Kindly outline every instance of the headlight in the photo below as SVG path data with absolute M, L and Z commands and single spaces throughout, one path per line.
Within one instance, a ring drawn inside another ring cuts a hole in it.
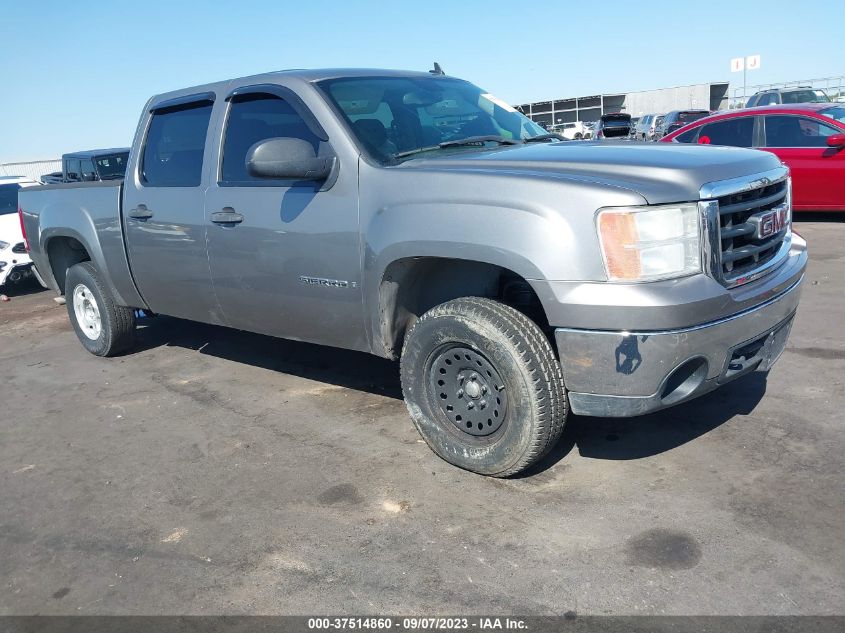
M 599 211 L 596 219 L 605 267 L 610 281 L 646 281 L 686 276 L 701 271 L 701 243 L 699 213 L 697 203 L 654 206 L 607 208 Z
M 3 241 L 0 241 L 0 251 L 5 250 L 9 245 L 10 244 Z

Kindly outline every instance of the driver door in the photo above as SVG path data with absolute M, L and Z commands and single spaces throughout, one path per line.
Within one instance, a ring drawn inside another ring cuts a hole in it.
M 357 163 L 342 164 L 328 182 L 268 180 L 250 176 L 245 163 L 249 148 L 266 139 L 285 137 L 306 140 L 319 155 L 331 151 L 327 136 L 293 91 L 278 85 L 242 86 L 228 97 L 223 133 L 217 153 L 219 160 L 216 182 L 211 182 L 204 199 L 209 261 L 214 288 L 227 322 L 231 327 L 282 337 L 344 347 L 364 347 L 358 219 Z

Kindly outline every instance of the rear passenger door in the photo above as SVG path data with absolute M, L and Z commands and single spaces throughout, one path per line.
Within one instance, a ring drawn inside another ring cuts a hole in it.
M 208 323 L 224 323 L 212 287 L 207 256 L 204 213 L 205 190 L 208 181 L 203 169 L 207 156 L 207 139 L 212 117 L 215 93 L 205 93 L 170 100 L 156 105 L 146 115 L 141 153 L 134 156 L 127 172 L 122 210 L 130 267 L 139 292 L 153 311 Z
M 215 141 L 219 144 L 216 182 L 210 183 L 206 198 L 209 263 L 217 295 L 228 325 L 241 329 L 282 337 L 345 347 L 362 347 L 363 320 L 358 215 L 357 161 L 338 156 L 335 173 L 325 182 L 260 179 L 249 174 L 245 162 L 248 150 L 256 143 L 272 138 L 295 138 L 307 141 L 319 156 L 335 154 L 329 136 L 297 93 L 280 84 L 237 87 L 228 97 L 222 123 L 223 135 Z
M 746 116 L 744 117 L 733 117 L 702 125 L 698 130 L 697 143 L 702 144 L 729 146 L 750 148 L 754 146 L 754 140 L 755 116 Z M 686 137 L 693 130 L 682 135 Z M 687 138 L 680 142 L 689 142 Z
M 827 146 L 827 137 L 841 131 L 815 118 L 784 114 L 784 115 L 765 115 L 765 149 L 775 154 L 790 167 L 793 180 L 793 206 L 797 208 L 812 209 L 840 208 L 845 197 L 845 151 Z

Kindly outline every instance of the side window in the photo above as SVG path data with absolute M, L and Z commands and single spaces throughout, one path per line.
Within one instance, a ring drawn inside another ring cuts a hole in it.
M 674 140 L 675 142 L 684 143 L 690 143 L 695 141 L 695 139 L 698 135 L 700 128 L 697 127 L 687 131 L 675 137 Z
M 84 181 L 92 181 L 96 180 L 96 173 L 92 159 L 81 159 L 80 162 L 80 166 L 79 170 L 80 174 L 80 179 Z
M 72 159 L 72 158 L 65 161 L 65 173 L 67 181 L 77 181 L 81 180 L 80 169 L 80 163 L 79 159 Z
M 203 156 L 212 106 L 208 101 L 197 104 L 191 104 L 154 111 L 149 127 L 143 151 L 142 166 L 142 181 L 147 186 L 195 187 L 200 185 L 202 172 Z
M 754 117 L 742 117 L 729 119 L 711 123 L 701 126 L 698 141 L 701 144 L 723 145 L 741 147 L 752 147 L 753 141 Z
M 841 132 L 839 130 L 817 120 L 803 117 L 782 115 L 778 116 L 773 115 L 765 117 L 766 141 L 766 147 L 798 148 L 805 147 L 827 147 L 827 137 Z
M 276 96 L 267 94 L 248 94 L 233 99 L 229 111 L 224 142 L 221 175 L 221 182 L 233 182 L 268 181 L 248 175 L 246 167 L 246 154 L 252 145 L 265 139 L 281 137 L 289 137 L 302 139 L 308 142 L 318 151 L 320 140 L 311 131 L 305 122 L 288 102 Z

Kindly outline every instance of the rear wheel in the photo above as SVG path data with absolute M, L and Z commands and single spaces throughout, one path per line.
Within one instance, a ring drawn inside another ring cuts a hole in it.
M 112 296 L 102 281 L 98 272 L 91 262 L 80 262 L 67 270 L 65 289 L 66 304 L 70 320 L 81 343 L 91 353 L 100 356 L 112 356 L 131 347 L 134 342 L 135 326 L 134 310 L 127 307 L 116 305 Z
M 560 438 L 568 410 L 561 372 L 549 341 L 535 323 L 514 309 L 489 299 L 470 297 L 450 301 L 430 310 L 408 332 L 402 354 L 401 367 L 403 393 L 411 416 L 422 437 L 441 458 L 457 466 L 480 474 L 501 477 L 515 474 L 527 468 L 544 456 Z

